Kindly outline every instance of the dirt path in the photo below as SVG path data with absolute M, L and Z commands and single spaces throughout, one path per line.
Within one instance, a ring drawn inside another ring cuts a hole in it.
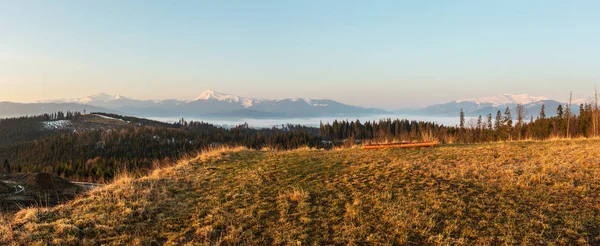
M 106 185 L 104 184 L 93 183 L 85 182 L 79 182 L 71 181 L 71 183 L 81 186 L 89 190 L 92 190 L 103 187 Z
M 1 182 L 14 188 L 15 190 L 13 193 L 9 194 L 4 194 L 0 196 L 0 198 L 4 198 L 12 196 L 17 195 L 25 191 L 25 190 L 24 186 L 17 184 L 13 181 L 0 181 Z

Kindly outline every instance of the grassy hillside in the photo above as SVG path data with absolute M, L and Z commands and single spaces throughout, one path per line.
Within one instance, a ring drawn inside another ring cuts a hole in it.
M 254 151 L 241 149 L 211 152 L 169 168 L 161 169 L 146 177 L 138 179 L 122 177 L 113 184 L 64 205 L 47 210 L 33 209 L 23 210 L 0 225 L 0 243 L 101 244 L 218 244 L 376 244 L 554 244 L 600 244 L 600 140 L 566 140 L 561 141 L 509 143 L 453 146 L 424 149 L 395 149 L 366 151 L 358 149 L 332 151 L 300 150 L 288 152 Z

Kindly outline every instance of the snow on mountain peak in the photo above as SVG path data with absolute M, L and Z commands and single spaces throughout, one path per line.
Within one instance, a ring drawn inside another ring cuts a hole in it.
M 213 99 L 211 100 L 223 101 L 227 101 L 231 103 L 235 102 L 236 103 L 240 103 L 246 108 L 250 107 L 252 106 L 254 101 L 253 99 L 245 98 L 233 95 L 225 94 L 217 92 L 210 90 L 206 90 L 199 96 L 193 100 L 191 101 L 207 101 Z
M 71 100 L 70 101 L 79 103 L 86 104 L 93 102 L 106 102 L 113 101 L 121 99 L 126 99 L 126 98 L 119 95 L 111 95 L 104 93 L 98 93 L 87 97 Z
M 292 98 L 291 101 L 296 102 L 303 101 L 308 104 L 310 105 L 312 104 L 312 100 L 311 99 L 301 98 Z
M 549 98 L 542 96 L 530 96 L 526 94 L 520 94 L 516 95 L 508 94 L 504 94 L 505 97 L 509 99 L 514 103 L 519 104 L 517 103 L 525 104 L 529 104 L 529 103 L 541 101 L 545 100 L 549 100 Z
M 329 106 L 328 104 L 318 103 L 315 102 L 319 100 L 316 100 L 304 98 L 294 98 L 290 100 L 294 102 L 304 101 L 307 104 L 314 107 L 327 107 Z
M 530 96 L 526 94 L 504 94 L 501 96 L 495 96 L 480 98 L 474 98 L 461 100 L 457 100 L 456 103 L 466 102 L 470 102 L 478 104 L 490 104 L 494 106 L 497 106 L 509 104 L 527 104 L 531 103 L 546 100 L 550 100 L 546 97 L 542 96 Z

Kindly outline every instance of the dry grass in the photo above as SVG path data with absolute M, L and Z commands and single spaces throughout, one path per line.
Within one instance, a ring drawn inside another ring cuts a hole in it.
M 365 151 L 357 149 L 331 151 L 303 150 L 283 152 L 245 150 L 241 149 L 216 151 L 155 171 L 146 177 L 138 178 L 123 176 L 113 184 L 93 192 L 87 196 L 52 209 L 33 209 L 23 210 L 0 226 L 0 244 L 18 244 L 93 245 L 99 244 L 145 245 L 154 243 L 172 245 L 189 244 L 193 245 L 232 244 L 254 245 L 261 244 L 364 244 L 495 245 L 512 244 L 529 245 L 600 244 L 600 140 L 557 140 L 544 142 L 524 142 L 465 145 L 420 149 L 390 149 Z
M 123 121 L 117 119 L 113 119 L 105 118 L 97 115 L 93 115 L 89 114 L 91 115 L 82 115 L 82 118 L 84 122 L 92 123 L 96 123 L 112 125 L 121 126 L 128 126 L 129 124 Z

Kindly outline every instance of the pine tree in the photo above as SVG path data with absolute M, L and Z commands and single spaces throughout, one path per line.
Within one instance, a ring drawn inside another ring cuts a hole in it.
M 483 124 L 483 120 L 481 115 L 479 115 L 477 122 L 477 135 L 475 141 L 482 141 L 483 131 L 484 127 Z
M 494 138 L 496 141 L 500 140 L 500 138 L 502 135 L 502 127 L 501 129 L 502 124 L 502 122 L 501 124 L 502 118 L 501 112 L 502 111 L 498 110 L 496 116 L 494 126 L 495 131 L 494 134 Z
M 505 108 L 504 117 L 502 121 L 503 134 L 505 139 L 510 139 L 512 135 L 512 125 L 513 125 L 511 112 L 509 107 Z
M 487 121 L 487 126 L 488 130 L 490 130 L 491 131 L 493 127 L 492 120 L 492 116 L 491 112 L 488 116 Z
M 502 124 L 505 126 L 512 127 L 512 119 L 511 112 L 509 107 L 508 107 L 505 109 L 504 116 L 505 114 Z
M 328 137 L 327 138 L 327 133 L 325 129 L 324 125 L 322 121 L 320 121 L 319 134 L 320 132 L 321 137 L 324 137 L 322 138 L 327 139 Z
M 559 106 L 557 108 L 557 115 L 559 119 L 562 119 L 564 115 L 563 108 L 561 104 L 559 104 Z
M 11 173 L 11 169 L 9 163 L 7 159 L 6 158 L 3 166 L 5 172 L 9 174 Z
M 545 106 L 546 105 L 542 104 L 539 117 L 541 119 L 545 119 L 546 117 L 545 110 Z
M 460 128 L 463 129 L 464 129 L 465 123 L 465 116 L 464 111 L 461 107 L 460 116 Z
M 566 112 L 567 122 L 566 137 L 569 138 L 570 138 L 570 128 L 571 122 L 570 124 L 571 117 L 572 111 L 571 113 L 572 107 L 572 103 L 571 105 L 572 99 L 572 90 L 570 93 L 569 101 L 567 105 Z
M 496 116 L 494 127 L 496 131 L 500 130 L 502 118 L 500 109 L 499 111 L 498 109 Z

